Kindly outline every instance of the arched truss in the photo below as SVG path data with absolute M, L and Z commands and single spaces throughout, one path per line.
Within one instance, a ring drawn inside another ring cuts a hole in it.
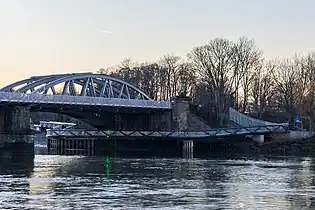
M 101 74 L 83 73 L 78 73 L 74 74 L 65 74 L 42 76 L 38 76 L 16 82 L 5 87 L 0 90 L 1 91 L 9 92 L 30 93 L 50 94 L 55 95 L 87 96 L 92 97 L 118 98 L 127 99 L 151 100 L 146 94 L 137 88 L 130 84 L 119 79 L 105 75 Z

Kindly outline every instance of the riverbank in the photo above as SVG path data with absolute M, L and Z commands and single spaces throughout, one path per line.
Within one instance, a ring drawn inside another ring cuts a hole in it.
M 243 142 L 228 146 L 227 153 L 255 154 L 269 155 L 273 155 L 278 156 L 278 155 L 285 156 L 291 156 L 298 155 L 296 156 L 304 155 L 308 156 L 309 155 L 314 155 L 315 153 L 315 138 L 312 138 L 308 139 L 301 140 L 285 141 L 272 141 L 261 144 L 260 144 L 253 142 Z

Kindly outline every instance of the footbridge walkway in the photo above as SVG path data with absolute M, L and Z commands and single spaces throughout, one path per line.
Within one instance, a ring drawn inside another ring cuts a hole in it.
M 288 140 L 311 138 L 315 132 L 299 131 L 293 131 L 289 129 L 288 123 L 276 123 L 260 120 L 241 113 L 230 107 L 229 112 L 229 119 L 240 126 L 235 127 L 215 128 L 208 128 L 203 130 L 193 131 L 189 130 L 177 131 L 140 131 L 142 130 L 134 131 L 129 130 L 119 131 L 87 130 L 68 128 L 63 129 L 59 127 L 47 129 L 47 138 L 75 138 L 79 139 L 86 138 L 107 138 L 111 139 L 118 138 L 130 139 L 139 138 L 164 139 L 191 140 L 208 140 L 219 137 L 244 136 L 254 137 L 268 135 L 273 135 L 277 138 L 282 138 Z
M 112 131 L 90 130 L 68 129 L 47 129 L 47 138 L 69 138 L 73 139 L 90 138 L 100 138 L 104 137 L 109 138 L 119 138 L 130 139 L 139 138 L 162 139 L 166 139 L 189 140 L 197 140 L 214 138 L 219 137 L 239 136 L 246 135 L 258 135 L 270 133 L 284 133 L 289 132 L 287 127 L 282 125 L 270 125 L 266 126 L 262 126 L 240 127 L 218 128 L 211 129 L 202 131 Z
M 276 123 L 260 120 L 241 113 L 234 109 L 230 107 L 229 110 L 229 120 L 237 124 L 241 127 L 248 126 L 252 127 L 263 126 L 261 127 L 267 126 L 265 127 L 272 126 L 276 126 L 285 127 L 287 131 L 287 132 L 281 134 L 273 132 L 268 133 L 272 134 L 275 139 L 288 140 L 294 140 L 311 138 L 315 133 L 310 131 L 293 131 L 289 129 L 289 124 L 287 123 Z

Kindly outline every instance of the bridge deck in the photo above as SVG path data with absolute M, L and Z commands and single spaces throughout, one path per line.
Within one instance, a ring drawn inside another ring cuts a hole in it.
M 60 129 L 47 129 L 47 137 L 50 138 L 126 138 L 124 139 L 133 138 L 156 138 L 161 139 L 161 138 L 186 140 L 185 139 L 193 140 L 196 139 L 205 139 L 217 137 L 239 136 L 242 135 L 255 135 L 271 133 L 285 133 L 289 132 L 288 127 L 281 125 L 272 125 L 268 126 L 239 127 L 213 129 L 202 131 L 112 131 L 90 130 L 66 129 L 62 130 Z
M 114 107 L 141 108 L 156 109 L 171 109 L 171 106 L 169 102 L 163 101 L 144 100 L 132 99 L 109 98 L 99 97 L 77 96 L 59 95 L 37 94 L 36 93 L 32 94 L 20 93 L 8 92 L 4 92 L 0 91 L 0 103 L 28 104 L 32 104 L 55 105 L 68 105 L 81 106 Z

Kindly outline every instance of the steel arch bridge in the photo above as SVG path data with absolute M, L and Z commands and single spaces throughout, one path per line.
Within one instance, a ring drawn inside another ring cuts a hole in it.
M 151 99 L 144 92 L 132 85 L 124 81 L 107 75 L 88 73 L 74 73 L 72 74 L 61 74 L 42 76 L 36 76 L 10 84 L 0 89 L 0 102 L 5 103 L 43 104 L 56 104 L 73 105 L 118 107 L 146 108 L 157 109 L 170 109 L 171 107 L 169 102 L 163 101 L 155 101 Z

